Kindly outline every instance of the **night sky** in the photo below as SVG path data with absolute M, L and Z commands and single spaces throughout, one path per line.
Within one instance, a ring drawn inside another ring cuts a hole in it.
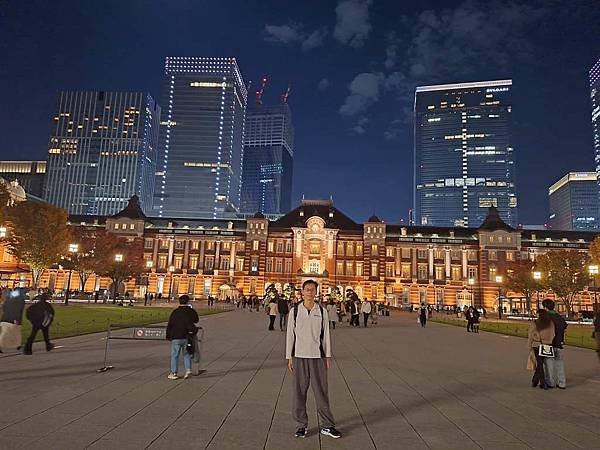
M 301 198 L 328 198 L 331 194 L 337 207 L 361 223 L 374 212 L 391 223 L 406 217 L 412 205 L 413 167 L 413 127 L 411 118 L 415 85 L 513 78 L 514 137 L 520 222 L 524 224 L 544 224 L 548 214 L 547 187 L 569 171 L 593 171 L 593 152 L 587 71 L 600 56 L 600 3 L 596 0 L 544 1 L 477 1 L 321 0 L 288 1 L 282 0 L 174 0 L 32 1 L 0 0 L 0 159 L 44 159 L 58 90 L 147 90 L 158 100 L 165 56 L 235 56 L 238 60 L 245 82 L 253 80 L 253 92 L 263 73 L 271 78 L 263 102 L 275 103 L 291 82 L 290 104 L 296 131 L 293 205 Z

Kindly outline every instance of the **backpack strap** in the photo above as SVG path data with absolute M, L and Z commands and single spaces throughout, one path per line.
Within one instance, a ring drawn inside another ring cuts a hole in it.
M 322 320 L 321 324 L 320 341 L 320 353 L 322 358 L 325 357 L 325 353 L 323 345 L 324 331 L 324 314 L 323 307 L 319 304 Z
M 295 357 L 295 353 L 296 333 L 296 323 L 298 312 L 298 304 L 295 304 L 294 307 L 293 315 L 294 319 L 293 338 L 293 342 L 291 354 L 292 357 Z

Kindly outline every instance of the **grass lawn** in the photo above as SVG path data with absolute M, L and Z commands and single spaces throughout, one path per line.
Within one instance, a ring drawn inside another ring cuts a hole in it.
M 106 331 L 109 323 L 135 326 L 139 326 L 166 322 L 174 307 L 150 307 L 136 306 L 132 307 L 109 305 L 71 305 L 67 306 L 53 304 L 55 311 L 55 317 L 50 329 L 50 338 L 53 339 Z M 27 339 L 31 331 L 31 325 L 25 317 L 22 328 L 23 343 Z M 198 315 L 207 315 L 222 312 L 222 310 L 210 309 L 197 309 Z M 37 332 L 36 341 L 43 340 L 42 332 Z
M 508 322 L 487 321 L 482 319 L 479 327 L 481 331 L 485 331 L 526 338 L 528 336 L 529 322 L 522 323 L 514 321 Z M 591 336 L 594 328 L 590 326 L 584 326 L 569 324 L 565 337 L 565 343 L 569 345 L 592 349 L 596 349 L 596 342 Z M 466 320 L 460 319 L 454 317 L 441 315 L 438 315 L 429 320 L 436 322 L 458 326 L 466 328 Z

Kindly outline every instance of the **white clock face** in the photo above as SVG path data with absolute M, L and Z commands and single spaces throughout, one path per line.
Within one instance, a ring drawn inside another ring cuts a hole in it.
M 314 232 L 318 231 L 319 228 L 317 224 L 313 224 L 312 229 L 313 233 Z

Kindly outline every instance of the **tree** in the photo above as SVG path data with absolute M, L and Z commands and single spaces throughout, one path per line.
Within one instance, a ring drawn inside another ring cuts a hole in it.
M 11 197 L 9 192 L 6 187 L 5 183 L 0 182 L 0 224 L 3 225 L 6 219 L 6 212 L 8 208 L 11 204 Z
M 574 250 L 559 250 L 555 251 L 549 251 L 537 258 L 537 262 L 536 267 L 545 274 L 542 280 L 542 286 L 553 291 L 559 300 L 563 302 L 567 311 L 567 316 L 571 318 L 573 311 L 573 305 L 576 295 L 583 290 L 587 286 L 589 279 L 587 271 L 587 265 L 589 261 L 589 257 L 587 253 Z
M 140 275 L 144 272 L 143 249 L 143 243 L 141 239 L 121 239 L 114 235 L 106 233 L 102 239 L 102 243 L 103 247 L 98 249 L 95 253 L 96 257 L 96 272 L 98 275 L 105 276 L 111 279 L 113 288 L 113 303 L 116 303 L 116 299 L 118 292 L 118 288 L 120 284 Z
M 102 268 L 103 259 L 97 255 L 108 255 L 117 253 L 116 249 L 119 244 L 119 240 L 113 235 L 111 235 L 102 230 L 80 226 L 73 228 L 72 233 L 73 243 L 77 244 L 78 250 L 70 256 L 70 262 L 71 266 L 78 274 L 80 281 L 81 288 L 84 292 L 86 283 L 92 274 L 100 272 Z
M 600 264 L 600 236 L 594 239 L 590 245 L 589 250 L 589 254 L 591 262 L 595 264 Z
M 45 203 L 36 203 L 29 201 L 24 201 L 9 207 L 6 211 L 6 217 L 9 228 L 6 245 L 10 253 L 20 261 L 28 265 L 31 271 L 33 288 L 37 288 L 42 274 L 46 269 L 60 261 L 62 256 L 68 252 L 68 245 L 71 238 L 70 230 L 67 224 L 67 214 L 65 210 Z
M 534 261 L 526 260 L 520 260 L 512 263 L 508 268 L 505 286 L 509 290 L 523 294 L 526 300 L 526 308 L 529 313 L 531 310 L 531 300 L 534 294 L 540 290 L 542 286 L 538 281 L 533 278 L 533 271 L 535 267 Z

